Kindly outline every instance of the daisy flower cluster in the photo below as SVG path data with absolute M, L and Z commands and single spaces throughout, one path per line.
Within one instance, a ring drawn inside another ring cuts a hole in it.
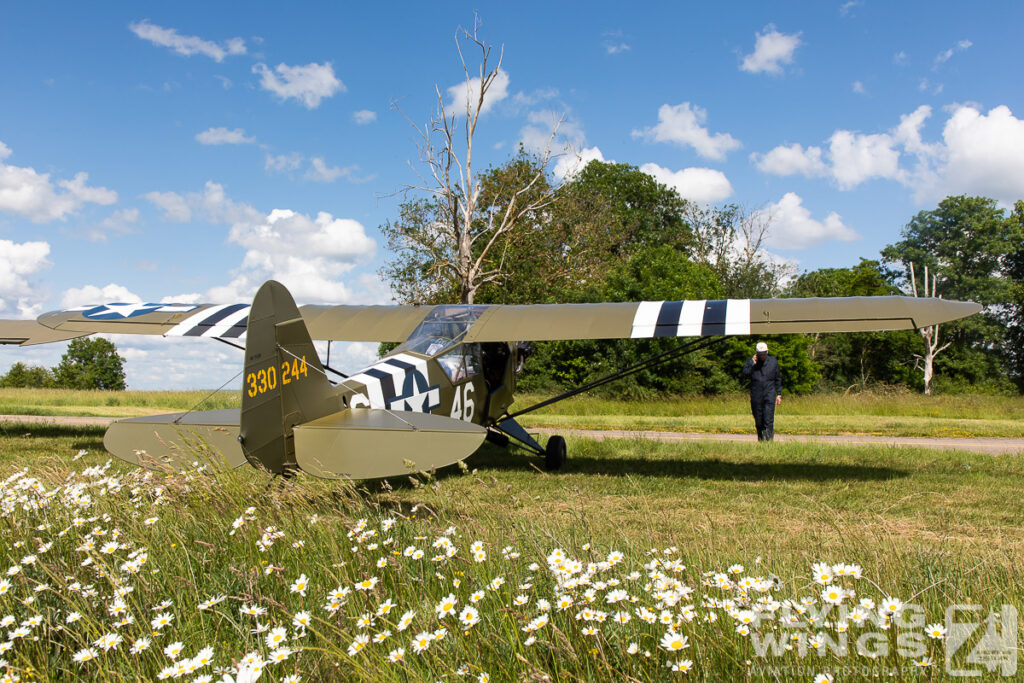
M 191 471 L 179 473 L 170 484 L 152 472 L 135 470 L 127 474 L 111 472 L 111 461 L 68 474 L 58 485 L 30 475 L 27 467 L 0 481 L 0 527 L 10 563 L 0 581 L 0 628 L 7 629 L 7 639 L 0 643 L 0 682 L 38 678 L 41 672 L 69 672 L 72 677 L 181 679 L 205 683 L 216 680 L 256 680 L 264 668 L 289 660 L 268 644 L 264 651 L 223 650 L 210 644 L 184 645 L 184 641 L 203 643 L 193 619 L 182 629 L 181 610 L 209 611 L 228 598 L 224 594 L 192 605 L 182 604 L 179 597 L 168 598 L 162 569 L 153 562 L 149 542 L 169 512 L 157 512 L 170 505 L 170 485 L 179 493 L 196 494 L 190 484 L 210 484 L 200 481 L 205 469 L 197 463 Z M 278 680 L 297 683 L 302 677 L 290 671 L 281 671 Z M 184 539 L 161 549 L 175 551 L 185 543 Z M 111 508 L 125 515 L 120 519 L 110 512 Z M 127 528 L 150 536 L 128 533 Z
M 113 472 L 109 461 L 55 478 L 34 477 L 26 467 L 0 482 L 0 534 L 9 564 L 0 581 L 0 669 L 9 681 L 37 677 L 43 669 L 75 677 L 209 681 L 390 680 L 555 680 L 561 677 L 647 680 L 686 676 L 712 680 L 745 674 L 733 668 L 758 656 L 800 664 L 810 652 L 815 662 L 845 663 L 832 644 L 860 632 L 918 629 L 928 646 L 911 663 L 925 668 L 941 657 L 943 626 L 906 624 L 907 603 L 873 585 L 857 564 L 817 562 L 805 576 L 782 580 L 758 557 L 751 572 L 741 564 L 705 570 L 689 567 L 679 547 L 640 549 L 562 544 L 496 529 L 490 537 L 471 520 L 454 524 L 420 505 L 380 512 L 364 503 L 323 504 L 323 484 L 300 485 L 279 495 L 259 496 L 260 484 L 244 485 L 195 466 L 179 473 Z M 878 659 L 851 646 L 848 657 Z

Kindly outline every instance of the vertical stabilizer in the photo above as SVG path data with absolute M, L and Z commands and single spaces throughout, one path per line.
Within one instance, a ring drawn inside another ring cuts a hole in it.
M 244 454 L 252 465 L 276 473 L 285 473 L 296 468 L 293 427 L 339 411 L 343 408 L 340 395 L 327 379 L 307 329 L 290 293 L 283 285 L 275 281 L 268 281 L 262 285 L 254 298 L 247 325 L 239 440 Z

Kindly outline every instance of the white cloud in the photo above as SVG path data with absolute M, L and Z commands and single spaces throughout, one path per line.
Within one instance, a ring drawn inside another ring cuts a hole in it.
M 207 145 L 240 144 L 249 144 L 255 142 L 255 138 L 246 137 L 244 129 L 237 128 L 230 130 L 224 127 L 219 127 L 215 128 L 211 127 L 195 136 L 195 139 L 202 144 Z
M 936 67 L 948 61 L 956 53 L 965 51 L 974 44 L 969 40 L 960 40 L 952 47 L 938 54 L 935 58 L 934 62 Z
M 128 388 L 135 390 L 175 390 L 198 389 L 213 390 L 228 382 L 224 389 L 240 389 L 240 380 L 231 378 L 238 373 L 244 360 L 243 353 L 207 339 L 182 337 L 165 338 L 158 336 L 126 335 L 100 335 L 111 340 L 126 359 L 124 367 Z
M 298 169 L 304 160 L 303 156 L 294 152 L 286 154 L 278 155 L 267 154 L 265 161 L 265 171 L 280 173 Z
M 760 171 L 773 175 L 785 176 L 799 174 L 808 177 L 831 177 L 841 189 L 848 190 L 870 179 L 879 178 L 904 181 L 906 174 L 900 166 L 899 133 L 863 134 L 846 130 L 836 130 L 829 139 L 827 162 L 824 158 L 822 148 L 815 146 L 804 147 L 797 143 L 786 146 L 780 145 L 764 155 L 754 154 L 750 157 Z
M 623 53 L 631 50 L 631 46 L 629 44 L 622 42 L 615 43 L 607 42 L 603 45 L 607 54 L 612 55 Z
M 223 45 L 194 36 L 185 36 L 178 33 L 176 29 L 161 27 L 151 23 L 147 19 L 139 22 L 132 22 L 128 28 L 140 38 L 148 41 L 158 46 L 169 48 L 181 55 L 188 56 L 200 54 L 220 62 L 227 56 L 245 54 L 246 48 L 244 41 L 240 38 L 233 38 L 225 41 Z
M 117 193 L 104 187 L 91 187 L 86 185 L 88 174 L 80 171 L 70 180 L 58 180 L 55 187 L 48 173 L 37 173 L 32 167 L 21 167 L 7 164 L 3 161 L 11 155 L 11 150 L 0 141 L 0 211 L 22 216 L 36 223 L 42 223 L 64 219 L 87 203 L 109 205 L 117 202 Z
M 552 174 L 559 180 L 571 179 L 591 161 L 605 161 L 602 152 L 597 146 L 585 147 L 586 137 L 581 125 L 566 113 L 560 114 L 553 111 L 533 111 L 528 114 L 528 124 L 520 130 L 520 143 L 526 148 L 538 154 L 550 153 L 553 163 Z
M 555 88 L 547 87 L 549 88 L 540 88 L 528 93 L 520 91 L 511 96 L 508 100 L 507 106 L 512 114 L 518 114 L 522 109 L 537 106 L 539 103 L 555 99 L 559 96 L 559 91 Z
M 902 177 L 899 165 L 900 152 L 894 148 L 895 141 L 893 137 L 887 134 L 878 134 L 864 135 L 840 129 L 834 133 L 830 139 L 829 151 L 832 162 L 832 173 L 841 189 L 850 189 L 871 178 L 899 179 Z
M 252 72 L 261 76 L 260 84 L 263 89 L 271 92 L 283 100 L 294 98 L 310 109 L 318 108 L 323 98 L 331 97 L 338 92 L 346 92 L 345 86 L 335 75 L 331 63 L 326 62 L 322 64 L 315 63 L 299 66 L 291 66 L 281 63 L 272 72 L 264 63 L 258 63 L 252 67 Z
M 171 192 L 164 193 L 153 191 L 144 195 L 144 197 L 164 212 L 164 220 L 175 222 L 188 222 L 191 218 L 191 211 L 185 200 L 178 194 Z
M 830 176 L 841 189 L 850 189 L 868 180 L 878 178 L 896 181 L 913 190 L 915 202 L 924 203 L 934 201 L 951 194 L 972 194 L 992 197 L 1008 206 L 1024 195 L 1024 120 L 1015 117 L 1010 109 L 1002 104 L 984 113 L 976 104 L 959 104 L 951 107 L 940 140 L 926 141 L 922 135 L 925 124 L 933 109 L 925 104 L 901 117 L 899 124 L 888 132 L 868 135 L 839 129 L 830 137 L 826 160 L 818 147 L 803 148 L 798 144 L 777 147 L 763 157 L 752 155 L 752 159 L 762 172 L 778 175 Z
M 599 148 L 595 147 L 585 148 L 578 152 L 567 150 L 561 155 L 555 165 L 553 173 L 557 179 L 570 179 L 585 168 L 592 161 L 597 161 L 604 162 L 605 160 Z
M 856 232 L 842 223 L 840 216 L 834 212 L 829 213 L 823 222 L 812 218 L 809 210 L 802 205 L 802 198 L 793 192 L 785 194 L 780 201 L 756 212 L 755 218 L 767 222 L 769 226 L 766 241 L 769 245 L 777 248 L 798 249 L 816 245 L 826 241 L 835 240 L 848 242 L 861 238 Z
M 110 303 L 142 303 L 142 299 L 124 286 L 111 283 L 102 287 L 92 285 L 86 285 L 80 288 L 70 288 L 64 291 L 61 298 L 61 308 L 65 309 L 88 305 L 96 305 Z
M 345 173 L 345 170 L 338 167 L 328 167 L 321 156 L 310 159 L 312 168 L 306 173 L 306 178 L 318 182 L 332 182 Z
M 336 166 L 328 166 L 322 157 L 315 157 L 310 160 L 311 168 L 306 174 L 305 177 L 316 182 L 322 182 L 329 183 L 344 175 L 348 175 L 351 172 L 349 168 L 343 169 Z
M 276 209 L 256 223 L 243 222 L 232 225 L 228 240 L 245 248 L 245 257 L 233 280 L 227 286 L 210 289 L 210 295 L 216 300 L 244 300 L 251 297 L 259 285 L 267 279 L 275 279 L 285 284 L 298 301 L 349 303 L 356 297 L 353 288 L 340 279 L 358 263 L 366 261 L 374 255 L 377 244 L 366 234 L 362 224 L 350 219 L 338 219 L 323 211 L 314 218 L 288 210 Z
M 41 305 L 46 296 L 32 285 L 31 277 L 52 264 L 47 260 L 50 250 L 50 245 L 44 241 L 18 243 L 8 240 L 0 240 L 0 311 L 6 312 L 16 308 L 20 317 L 35 318 L 41 311 Z
M 707 112 L 703 108 L 685 102 L 674 106 L 663 104 L 658 111 L 659 123 L 655 126 L 631 132 L 634 138 L 640 137 L 658 142 L 674 143 L 680 146 L 692 146 L 701 157 L 717 160 L 723 160 L 728 152 L 741 147 L 741 142 L 725 132 L 711 135 L 703 125 L 707 118 Z
M 792 63 L 794 52 L 801 43 L 799 32 L 795 34 L 784 34 L 777 31 L 773 24 L 769 24 L 756 37 L 754 52 L 744 57 L 739 69 L 752 73 L 761 73 L 782 74 L 784 65 Z
M 366 125 L 374 122 L 377 120 L 377 116 L 376 112 L 369 110 L 359 110 L 354 112 L 352 116 L 354 121 L 358 125 Z
M 828 167 L 822 160 L 822 151 L 820 147 L 811 146 L 805 149 L 798 142 L 787 146 L 780 145 L 763 156 L 753 152 L 750 157 L 760 171 L 770 174 L 784 176 L 796 174 L 801 174 L 807 177 L 812 177 L 826 175 L 829 171 Z
M 839 10 L 840 16 L 847 17 L 852 15 L 854 9 L 858 6 L 862 4 L 862 0 L 850 0 L 842 5 Z
M 681 197 L 700 203 L 714 203 L 729 197 L 733 192 L 733 188 L 725 175 L 720 171 L 707 168 L 687 168 L 676 172 L 653 163 L 648 163 L 640 166 L 640 170 L 650 175 L 663 184 L 676 190 Z
M 854 81 L 851 88 L 854 93 L 861 94 L 866 94 L 866 89 L 862 81 Z
M 930 155 L 932 159 L 937 158 L 934 175 L 919 184 L 919 197 L 932 199 L 950 194 L 977 194 L 995 198 L 1008 205 L 1024 196 L 1024 120 L 1015 117 L 1007 106 L 997 106 L 985 114 L 973 107 L 964 105 L 957 108 L 946 122 L 943 131 L 943 145 L 939 153 Z
M 446 112 L 459 116 L 464 116 L 469 112 L 473 112 L 478 104 L 480 78 L 471 78 L 446 89 L 450 97 Z M 481 114 L 487 113 L 499 102 L 508 97 L 508 88 L 510 79 L 506 71 L 499 69 L 497 73 L 489 86 L 480 110 Z
M 110 234 L 128 234 L 137 232 L 135 227 L 140 219 L 139 209 L 131 208 L 116 210 L 108 217 L 99 223 L 97 227 L 90 230 L 87 237 L 93 241 L 106 241 Z
M 527 116 L 528 124 L 520 130 L 520 142 L 528 149 L 541 154 L 550 149 L 553 154 L 569 154 L 582 147 L 585 141 L 585 135 L 580 123 L 565 113 L 560 114 L 554 111 L 532 111 Z
M 230 227 L 227 241 L 245 248 L 245 255 L 239 267 L 232 271 L 233 279 L 226 285 L 213 287 L 204 295 L 208 301 L 223 302 L 244 301 L 251 298 L 260 284 L 269 278 L 279 280 L 289 287 L 297 301 L 351 303 L 366 296 L 368 286 L 358 281 L 355 287 L 341 279 L 358 265 L 368 263 L 376 252 L 376 242 L 366 234 L 364 227 L 356 220 L 337 218 L 324 211 L 313 217 L 286 209 L 274 209 L 267 215 L 246 204 L 235 202 L 227 197 L 221 184 L 207 182 L 203 191 L 181 195 L 174 193 L 156 193 L 164 204 L 175 208 L 185 207 L 193 218 Z
M 315 157 L 310 159 L 310 168 L 303 178 L 316 182 L 330 183 L 342 177 L 353 183 L 360 183 L 368 181 L 374 178 L 375 174 L 364 176 L 360 176 L 356 175 L 359 170 L 359 165 L 352 165 L 344 167 L 328 166 L 322 157 Z
M 70 195 L 76 199 L 78 203 L 94 203 L 102 205 L 109 205 L 117 202 L 117 193 L 104 187 L 90 187 L 86 185 L 88 174 L 84 172 L 79 172 L 70 180 L 58 180 L 58 185 L 68 191 Z
M 903 65 L 907 64 L 909 60 L 909 56 L 906 52 L 901 50 L 895 54 L 892 59 L 893 63 L 897 65 Z

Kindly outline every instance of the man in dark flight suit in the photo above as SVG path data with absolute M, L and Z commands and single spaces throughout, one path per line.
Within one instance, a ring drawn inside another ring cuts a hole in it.
M 756 353 L 745 365 L 742 371 L 744 377 L 750 379 L 750 392 L 751 406 L 759 441 L 772 441 L 774 434 L 774 417 L 775 407 L 781 404 L 782 382 L 776 357 L 768 356 L 768 348 L 766 343 L 760 341 L 756 346 Z

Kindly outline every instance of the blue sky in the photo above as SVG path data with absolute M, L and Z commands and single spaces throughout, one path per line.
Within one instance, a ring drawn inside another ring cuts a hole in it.
M 0 318 L 32 317 L 45 310 L 117 300 L 245 301 L 264 278 L 282 279 L 300 302 L 383 303 L 390 292 L 377 273 L 387 253 L 377 227 L 397 213 L 397 191 L 417 180 L 416 134 L 404 116 L 423 126 L 435 110 L 434 86 L 445 95 L 463 79 L 453 34 L 479 10 L 482 38 L 504 50 L 502 78 L 482 119 L 475 150 L 478 167 L 503 162 L 519 145 L 544 138 L 552 120 L 561 117 L 559 171 L 568 174 L 575 160 L 597 158 L 635 164 L 700 203 L 736 202 L 771 219 L 768 249 L 800 270 L 851 265 L 895 241 L 907 220 L 949 194 L 983 194 L 1008 204 L 1024 196 L 1024 121 L 1017 31 L 1024 15 L 1020 3 L 862 2 L 611 3 L 389 4 L 177 3 L 7 3 L 0 31 L 0 208 Z M 127 359 L 131 388 L 213 387 L 237 372 L 241 354 L 211 342 L 135 338 L 115 339 Z M 0 371 L 17 360 L 52 365 L 64 348 L 2 349 Z M 340 365 L 354 367 L 372 357 L 372 345 L 351 345 L 335 351 Z

